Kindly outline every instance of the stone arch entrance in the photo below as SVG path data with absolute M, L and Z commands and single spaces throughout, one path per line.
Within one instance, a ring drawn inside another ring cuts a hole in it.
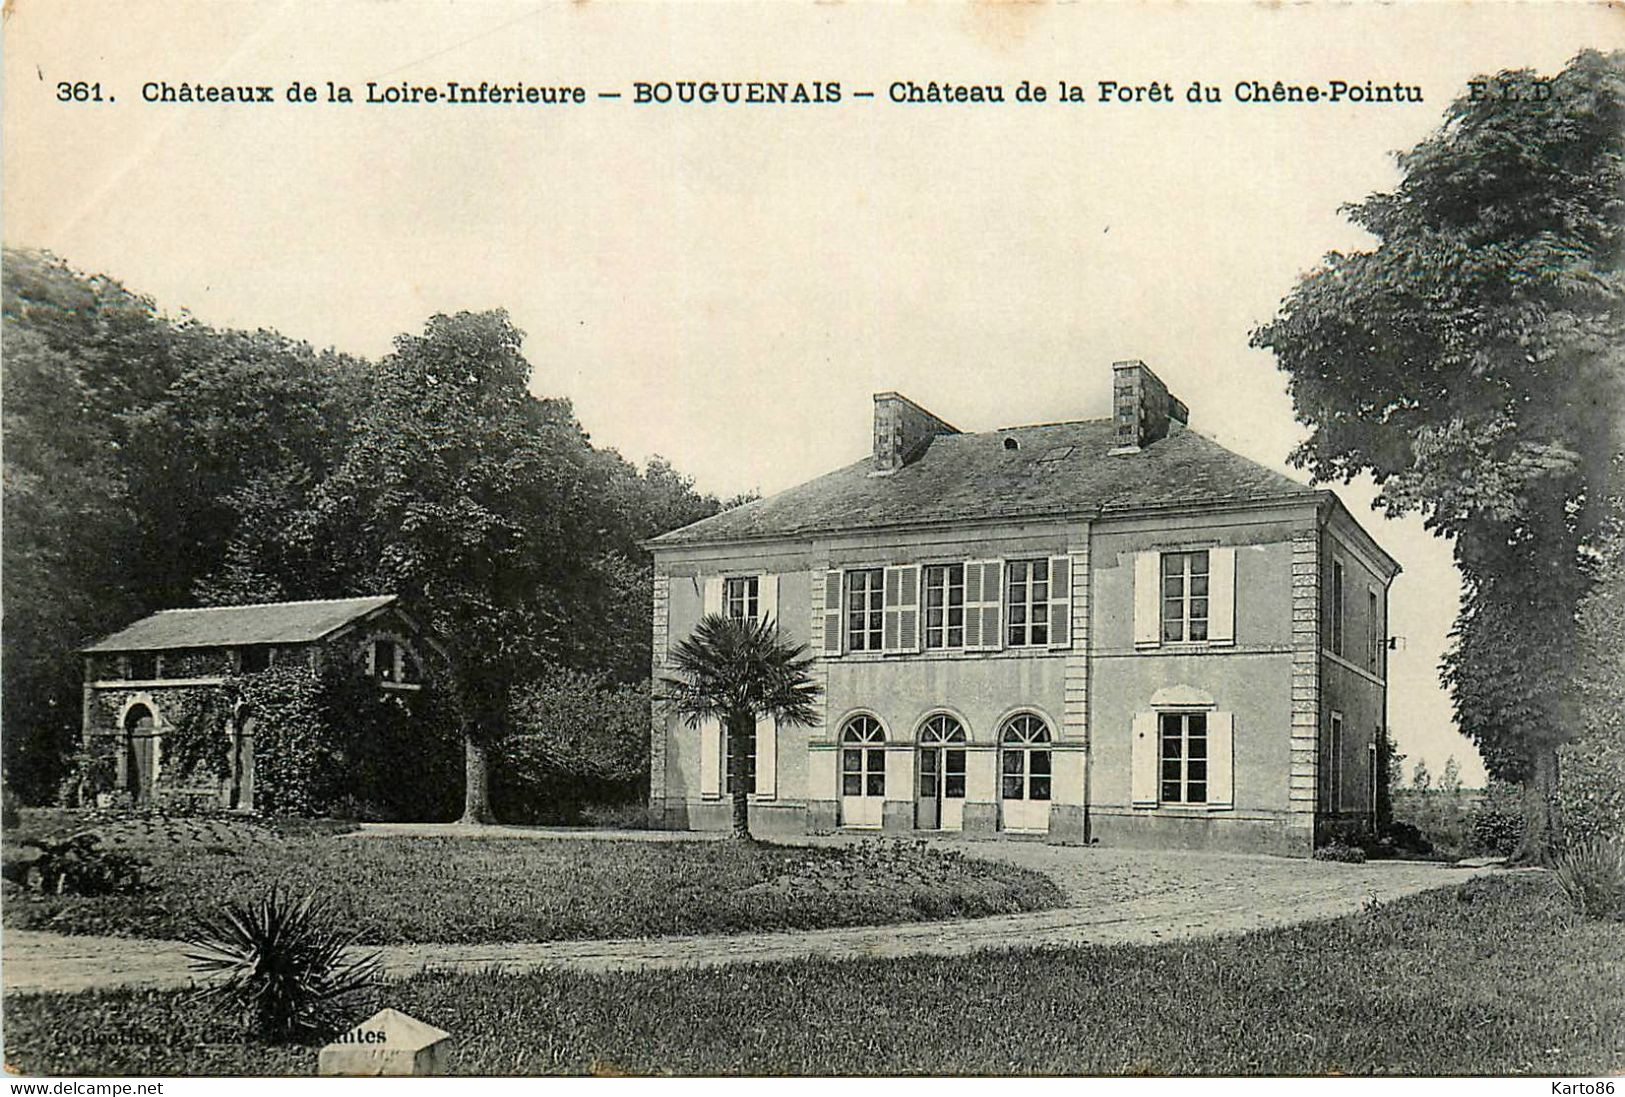
M 155 711 L 145 702 L 137 702 L 127 707 L 122 720 L 124 759 L 122 788 L 130 794 L 135 804 L 143 805 L 151 802 L 157 779 L 159 740 Z

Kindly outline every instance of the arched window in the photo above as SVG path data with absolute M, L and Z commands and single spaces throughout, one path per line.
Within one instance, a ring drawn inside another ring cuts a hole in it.
M 878 720 L 866 715 L 857 715 L 847 722 L 842 733 L 842 795 L 849 797 L 885 797 L 885 766 L 884 731 Z
M 1051 797 L 1051 737 L 1048 727 L 1040 717 L 1030 714 L 1018 714 L 1007 721 L 1001 730 L 1001 790 L 1003 799 L 1010 801 L 1048 801 Z
M 948 714 L 939 714 L 930 718 L 922 725 L 919 738 L 922 745 L 930 745 L 956 743 L 964 743 L 966 739 L 965 731 L 957 719 Z

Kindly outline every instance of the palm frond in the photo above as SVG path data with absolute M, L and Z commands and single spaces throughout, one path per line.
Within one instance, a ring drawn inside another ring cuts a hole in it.
M 712 614 L 702 617 L 692 634 L 674 647 L 668 660 L 675 674 L 661 679 L 661 697 L 690 728 L 709 718 L 724 721 L 747 714 L 754 717 L 771 715 L 784 724 L 807 725 L 816 719 L 815 705 L 823 690 L 811 676 L 813 659 L 805 645 L 786 643 L 770 615 L 751 622 Z

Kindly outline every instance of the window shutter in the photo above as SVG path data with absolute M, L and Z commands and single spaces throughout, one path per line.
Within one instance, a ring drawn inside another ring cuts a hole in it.
M 1232 547 L 1218 547 L 1209 550 L 1209 641 L 1216 643 L 1235 643 L 1235 605 L 1236 567 L 1236 550 Z
M 1139 645 L 1155 645 L 1160 643 L 1161 631 L 1161 573 L 1161 554 L 1156 551 L 1143 551 L 1136 554 L 1134 586 L 1134 644 Z
M 963 606 L 964 646 L 965 650 L 974 650 L 980 647 L 982 612 L 981 608 L 982 592 L 982 570 L 977 562 L 966 562 L 964 566 L 964 602 Z
M 965 623 L 965 647 L 971 650 L 997 650 L 1003 646 L 1002 621 L 1003 576 L 1001 560 L 985 560 L 966 562 Z
M 842 649 L 842 603 L 843 573 L 838 570 L 825 571 L 824 579 L 823 654 L 827 656 L 838 656 Z
M 886 567 L 884 574 L 883 650 L 887 652 L 913 652 L 919 650 L 920 568 L 916 565 Z
M 1159 803 L 1158 771 L 1160 750 L 1157 725 L 1157 713 L 1150 711 L 1135 713 L 1132 722 L 1132 747 L 1131 756 L 1132 802 L 1136 807 L 1155 806 Z
M 756 764 L 755 791 L 758 797 L 772 799 L 776 797 L 777 724 L 774 717 L 767 715 L 758 718 L 756 724 Z
M 771 619 L 774 624 L 778 624 L 780 617 L 777 604 L 779 580 L 777 575 L 768 574 L 758 577 L 758 617 L 762 620 Z
M 703 594 L 703 614 L 708 615 L 716 615 L 722 613 L 723 591 L 724 578 L 718 576 L 705 579 Z
M 993 560 L 984 563 L 983 589 L 982 646 L 986 649 L 995 650 L 1003 647 L 1002 610 L 1003 592 L 1003 561 Z
M 1053 649 L 1071 648 L 1071 627 L 1070 556 L 1056 556 L 1049 559 L 1050 595 L 1048 618 L 1049 647 Z
M 1233 714 L 1226 712 L 1210 712 L 1207 717 L 1208 783 L 1208 807 L 1226 810 L 1234 805 L 1233 783 Z
M 708 717 L 700 723 L 700 789 L 702 797 L 714 798 L 721 796 L 722 731 L 720 721 Z

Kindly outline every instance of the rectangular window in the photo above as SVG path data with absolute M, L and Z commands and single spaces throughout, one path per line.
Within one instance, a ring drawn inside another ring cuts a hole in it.
M 1002 797 L 1006 800 L 1018 800 L 1025 799 L 1025 770 L 1026 752 L 1019 750 L 1006 750 L 1002 756 Z
M 756 736 L 752 734 L 746 737 L 742 749 L 746 750 L 744 782 L 744 787 L 747 792 L 753 792 L 756 787 Z M 734 773 L 734 753 L 738 739 L 725 731 L 724 736 L 725 741 L 724 766 L 726 792 L 731 796 L 736 790 L 736 779 Z
M 966 796 L 966 751 L 962 749 L 945 750 L 945 761 L 943 794 L 946 798 L 961 799 Z
M 1202 805 L 1206 803 L 1208 778 L 1207 715 L 1201 712 L 1187 713 L 1165 712 L 1159 714 L 1161 802 L 1168 804 Z
M 1046 557 L 1034 560 L 1014 560 L 1007 563 L 1006 597 L 1007 603 L 1007 646 L 1046 646 L 1049 641 L 1049 608 L 1050 586 L 1049 562 Z
M 129 655 L 130 678 L 134 680 L 151 680 L 159 677 L 159 661 L 156 653 L 148 652 L 136 652 Z
M 847 796 L 863 796 L 863 752 L 861 748 L 848 747 L 842 749 L 842 795 Z
M 1029 795 L 1032 800 L 1048 801 L 1051 797 L 1051 755 L 1049 750 L 1036 750 L 1027 751 L 1029 758 Z
M 1344 566 L 1341 561 L 1334 561 L 1332 572 L 1330 639 L 1330 651 L 1339 656 L 1344 655 L 1344 585 L 1345 579 Z
M 883 643 L 883 621 L 884 613 L 883 568 L 851 570 L 847 574 L 847 617 L 848 651 L 881 651 Z
M 1207 641 L 1208 637 L 1209 609 L 1209 552 L 1202 550 L 1190 552 L 1164 552 L 1161 557 L 1161 628 L 1163 642 Z
M 1327 808 L 1331 811 L 1341 810 L 1342 794 L 1342 764 L 1344 721 L 1341 713 L 1333 712 L 1330 717 L 1330 727 L 1328 748 L 1327 785 Z
M 265 670 L 271 665 L 272 657 L 272 649 L 267 645 L 254 645 L 241 649 L 240 670 L 244 673 L 253 673 Z
M 1368 589 L 1367 626 L 1367 650 L 1368 668 L 1375 674 L 1380 674 L 1380 667 L 1382 643 L 1382 630 L 1380 626 L 1380 602 L 1378 592 L 1374 589 Z
M 965 570 L 964 564 L 928 565 L 925 570 L 926 614 L 925 646 L 929 649 L 962 648 L 965 642 L 964 631 Z
M 380 681 L 391 682 L 397 680 L 397 671 L 395 659 L 396 647 L 393 641 L 387 640 L 376 640 L 373 647 L 373 660 L 375 677 Z
M 724 582 L 723 615 L 732 620 L 756 621 L 758 617 L 759 601 L 759 578 L 755 576 L 726 578 Z

